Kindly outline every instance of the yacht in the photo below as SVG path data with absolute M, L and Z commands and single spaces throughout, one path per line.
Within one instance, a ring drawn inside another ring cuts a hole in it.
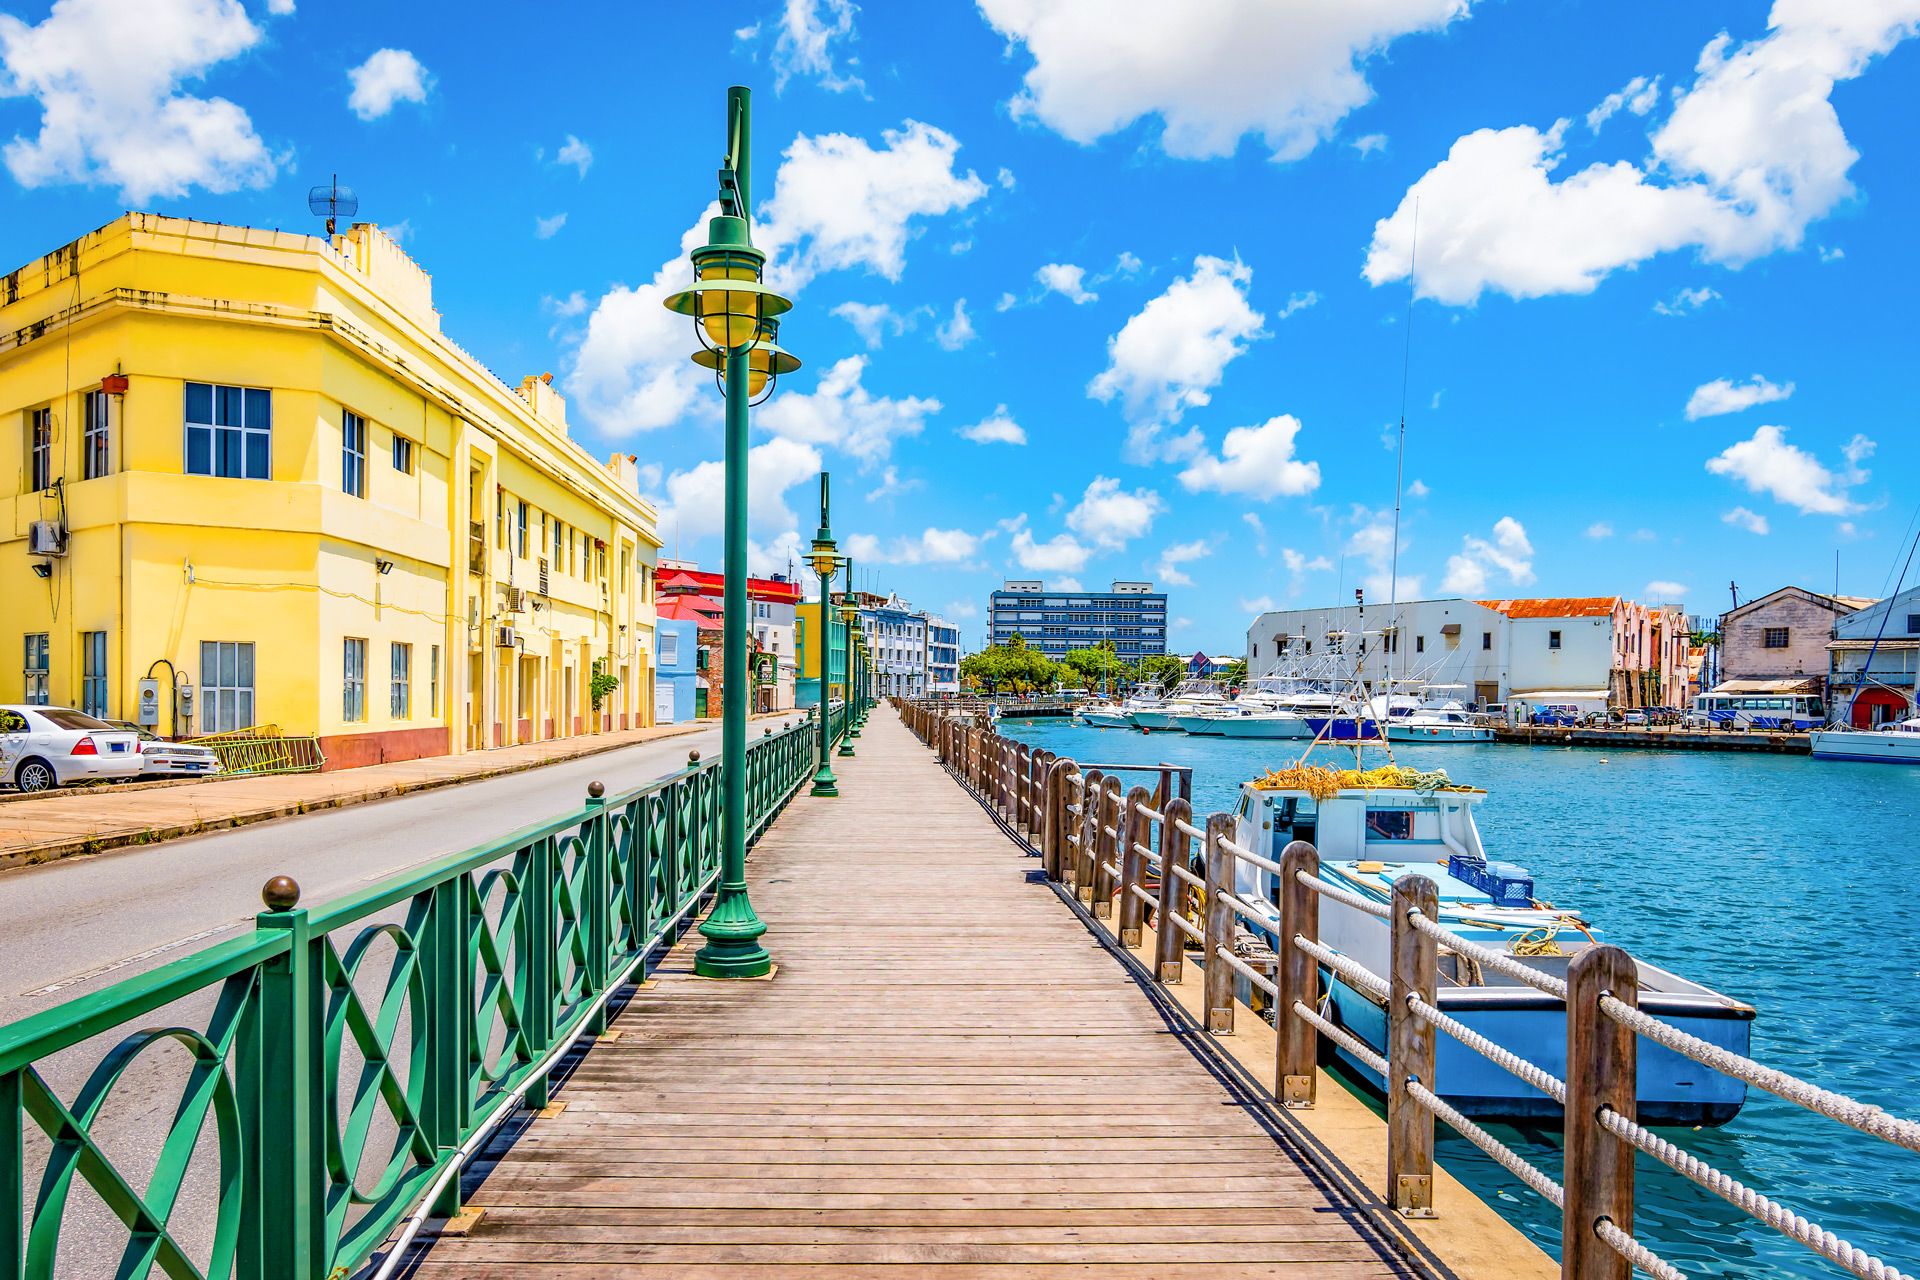
M 1529 968 L 1564 979 L 1575 956 L 1605 939 L 1586 911 L 1544 903 L 1525 868 L 1488 859 L 1473 815 L 1487 792 L 1390 766 L 1333 773 L 1337 785 L 1329 794 L 1327 770 L 1294 767 L 1243 784 L 1235 822 L 1235 841 L 1270 862 L 1278 862 L 1289 841 L 1306 839 L 1318 849 L 1322 881 L 1383 905 L 1402 876 L 1423 875 L 1438 887 L 1438 923 L 1453 936 L 1514 957 Z M 1562 1079 L 1567 1078 L 1565 1002 L 1441 945 L 1437 1004 L 1445 1013 Z M 1745 1101 L 1745 1085 L 1683 1056 L 1642 1043 L 1637 1074 L 1638 1118 L 1663 1125 L 1721 1125 L 1733 1118 Z M 1453 1038 L 1438 1035 L 1436 1092 L 1467 1115 L 1510 1122 L 1559 1122 L 1560 1105 Z M 1638 959 L 1641 1008 L 1699 1038 L 1743 1055 L 1748 1053 L 1754 1007 Z M 1324 895 L 1319 898 L 1319 941 L 1379 974 L 1391 973 L 1389 929 L 1384 919 Z M 1383 1053 L 1388 1019 L 1381 1001 L 1323 969 L 1321 989 L 1330 993 L 1331 1020 Z M 1264 942 L 1279 947 L 1278 876 L 1262 867 L 1238 861 L 1235 892 L 1264 916 Z M 1341 1062 L 1377 1090 L 1385 1081 L 1341 1049 Z
M 1462 685 L 1434 685 L 1426 686 L 1423 697 L 1410 709 L 1389 708 L 1385 726 L 1387 740 L 1397 742 L 1489 742 L 1495 737 L 1491 726 L 1477 723 L 1454 694 L 1465 689 Z
M 1809 738 L 1812 757 L 1817 759 L 1908 764 L 1920 764 L 1920 717 L 1885 723 L 1873 729 L 1831 728 L 1810 732 Z
M 1174 720 L 1176 716 L 1194 715 L 1206 710 L 1225 708 L 1231 704 L 1214 681 L 1198 678 L 1190 678 L 1180 683 L 1173 692 L 1157 705 L 1130 711 L 1128 717 L 1130 723 L 1144 730 L 1178 730 Z

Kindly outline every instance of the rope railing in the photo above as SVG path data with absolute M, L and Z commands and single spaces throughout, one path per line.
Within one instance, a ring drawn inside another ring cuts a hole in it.
M 1862 1280 L 1917 1279 L 1655 1134 L 1635 1120 L 1637 1047 L 1643 1038 L 1837 1123 L 1920 1153 L 1920 1124 L 1698 1038 L 1639 1008 L 1639 965 L 1619 947 L 1578 947 L 1562 979 L 1446 929 L 1432 881 L 1413 875 L 1397 880 L 1389 902 L 1323 876 L 1315 848 L 1296 840 L 1275 861 L 1237 843 L 1232 814 L 1195 815 L 1186 799 L 1137 787 L 1123 793 L 1116 766 L 1091 766 L 1035 750 L 1014 780 L 1022 785 L 1023 829 L 1042 857 L 1049 878 L 1066 886 L 1125 947 L 1152 947 L 1154 976 L 1161 983 L 1181 983 L 1189 946 L 1201 962 L 1200 1018 L 1210 1032 L 1231 1033 L 1237 1010 L 1269 1011 L 1275 1030 L 1274 1098 L 1289 1109 L 1314 1106 L 1321 1036 L 1383 1079 L 1387 1094 L 1387 1201 L 1403 1217 L 1433 1216 L 1433 1123 L 1443 1122 L 1562 1213 L 1562 1276 L 1568 1280 L 1625 1280 L 1633 1268 L 1662 1280 L 1684 1275 L 1634 1234 L 1632 1162 L 1646 1155 Z M 1566 1182 L 1557 1182 L 1441 1096 L 1435 1067 L 1439 1034 L 1491 1062 L 1564 1109 Z M 1440 1007 L 1441 957 L 1510 979 L 1565 1004 L 1567 1032 L 1566 1080 L 1494 1041 Z M 1389 933 L 1389 974 L 1378 973 L 1318 937 L 1321 903 L 1333 903 L 1381 920 Z M 1383 1054 L 1328 1016 L 1323 971 L 1382 1006 L 1389 1026 Z M 1244 864 L 1277 877 L 1277 906 L 1250 900 L 1237 889 L 1236 868 Z M 998 776 L 944 758 L 958 778 L 995 809 L 1004 800 Z M 1008 750 L 1009 741 L 971 727 L 962 746 L 969 760 Z M 937 713 L 919 722 L 930 746 L 946 741 Z M 1282 943 L 1269 958 L 1262 943 Z

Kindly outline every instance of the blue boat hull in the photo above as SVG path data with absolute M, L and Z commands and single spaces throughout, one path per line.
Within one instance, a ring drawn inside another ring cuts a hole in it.
M 1356 741 L 1369 742 L 1384 741 L 1378 722 L 1371 718 L 1359 719 L 1352 717 L 1307 717 L 1306 721 L 1309 731 L 1317 738 L 1323 741 L 1344 742 Z
M 1745 1102 L 1746 1085 L 1641 1037 L 1636 1058 L 1638 1119 L 1653 1125 L 1716 1126 L 1729 1122 Z M 1439 1095 L 1469 1117 L 1558 1126 L 1564 1118 L 1558 1103 L 1444 1033 L 1436 1033 L 1436 1074 Z M 1510 1002 L 1464 1004 L 1441 998 L 1443 1010 L 1482 1035 L 1510 1048 L 1559 1079 L 1566 1079 L 1566 1030 L 1564 1006 L 1546 997 L 1518 990 Z M 1712 1015 L 1667 1010 L 1651 1000 L 1644 1007 L 1685 1032 L 1745 1056 L 1749 1052 L 1752 1012 L 1734 1007 Z M 1385 1044 L 1385 1009 L 1336 979 L 1331 986 L 1336 1022 L 1378 1051 Z M 1384 1092 L 1385 1080 L 1343 1050 L 1335 1050 L 1341 1062 L 1375 1089 Z

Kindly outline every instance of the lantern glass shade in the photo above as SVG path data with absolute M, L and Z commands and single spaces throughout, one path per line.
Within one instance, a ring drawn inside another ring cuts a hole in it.
M 817 576 L 823 579 L 830 578 L 837 569 L 838 557 L 832 542 L 815 540 L 811 546 L 810 558 L 812 567 Z
M 696 289 L 698 317 L 711 342 L 721 350 L 742 348 L 756 339 L 761 323 L 761 294 L 755 291 L 723 289 Z M 734 281 L 756 284 L 760 281 L 760 264 L 755 258 L 742 254 L 718 253 L 699 262 L 697 275 L 700 282 Z M 755 394 L 764 386 L 765 376 L 761 375 L 757 382 L 750 379 L 750 390 Z

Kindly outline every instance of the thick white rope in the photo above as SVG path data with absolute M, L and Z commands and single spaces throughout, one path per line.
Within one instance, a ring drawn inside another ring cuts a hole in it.
M 1564 1106 L 1566 1101 L 1566 1085 L 1556 1077 L 1442 1012 L 1422 999 L 1417 993 L 1408 992 L 1407 1003 L 1412 1013 L 1441 1030 Z
M 1825 1089 L 1691 1035 L 1603 993 L 1600 1000 L 1601 1010 L 1614 1020 L 1640 1034 L 1717 1071 L 1773 1093 L 1790 1102 L 1910 1150 L 1920 1153 L 1920 1123 L 1891 1115 L 1880 1108 Z
M 1597 1116 L 1600 1126 L 1768 1226 L 1816 1252 L 1864 1280 L 1913 1280 L 1913 1278 L 1804 1218 L 1607 1107 L 1602 1107 Z
M 1138 885 L 1128 885 L 1130 893 L 1138 898 L 1149 908 L 1157 908 L 1158 903 L 1156 897 Z
M 1296 934 L 1292 940 L 1293 945 L 1331 968 L 1334 972 L 1347 979 L 1350 984 L 1368 991 L 1384 1000 L 1390 999 L 1390 983 L 1346 956 Z
M 1234 841 L 1223 836 L 1219 842 L 1222 848 L 1237 858 L 1250 863 L 1277 875 L 1284 874 L 1284 870 L 1280 864 L 1248 850 Z
M 1609 1219 L 1602 1218 L 1593 1225 L 1595 1234 L 1635 1267 L 1659 1280 L 1686 1280 L 1685 1274 L 1641 1244 L 1637 1239 L 1620 1228 Z
M 1526 965 L 1508 954 L 1492 950 L 1461 938 L 1414 909 L 1408 912 L 1409 921 L 1415 928 L 1442 943 L 1457 953 L 1471 956 L 1485 965 L 1564 1001 L 1568 995 L 1568 983 Z
M 1173 875 L 1193 888 L 1204 891 L 1206 887 L 1204 879 L 1198 876 L 1187 868 L 1177 865 L 1173 865 L 1168 868 Z
M 1564 1207 L 1564 1192 L 1561 1186 L 1522 1157 L 1444 1101 L 1416 1080 L 1407 1080 L 1406 1085 L 1409 1096 L 1472 1142 L 1533 1190 L 1558 1207 Z
M 1204 841 L 1207 833 L 1202 829 L 1196 827 L 1184 820 L 1175 819 L 1175 826 L 1193 839 Z
M 1169 915 L 1168 920 L 1194 940 L 1204 944 L 1205 940 L 1204 932 L 1198 927 L 1179 915 Z
M 1218 958 L 1247 978 L 1249 982 L 1266 992 L 1269 997 L 1278 998 L 1278 989 L 1275 983 L 1243 961 L 1226 948 L 1216 946 L 1215 953 Z
M 1149 821 L 1157 823 L 1164 821 L 1164 814 L 1145 805 L 1137 805 L 1135 811 L 1137 815 L 1146 817 Z
M 1353 892 L 1343 889 L 1306 872 L 1295 872 L 1298 883 L 1316 893 L 1328 897 L 1371 915 L 1385 919 L 1391 914 L 1387 905 Z
M 1388 1063 L 1384 1057 L 1353 1036 L 1301 1002 L 1295 1000 L 1292 1012 L 1344 1048 L 1374 1071 L 1384 1077 L 1388 1071 Z

